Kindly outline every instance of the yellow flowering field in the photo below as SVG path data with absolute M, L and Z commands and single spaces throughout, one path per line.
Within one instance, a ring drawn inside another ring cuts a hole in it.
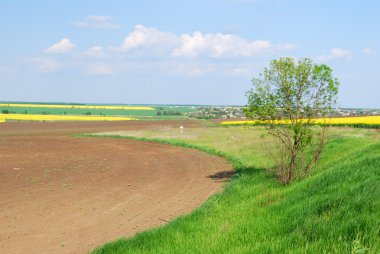
M 340 125 L 380 125 L 380 116 L 360 116 L 356 117 L 344 117 L 324 118 L 320 118 L 315 120 L 315 123 L 319 124 Z M 260 121 L 250 120 L 245 120 L 243 121 L 225 121 L 220 123 L 223 125 L 243 125 L 256 124 L 260 123 Z M 289 123 L 289 121 L 285 121 L 284 120 L 277 122 L 280 124 L 284 124 Z
M 49 115 L 29 114 L 0 114 L 0 122 L 13 121 L 117 121 L 136 120 L 135 118 L 115 116 L 93 116 L 71 115 Z
M 17 104 L 9 103 L 11 104 L 5 103 L 0 103 L 0 107 L 10 107 L 41 108 L 59 108 L 66 109 L 64 108 L 77 109 L 94 109 L 115 110 L 153 110 L 155 109 L 151 107 L 141 106 L 120 106 L 100 105 L 65 105 L 45 104 Z

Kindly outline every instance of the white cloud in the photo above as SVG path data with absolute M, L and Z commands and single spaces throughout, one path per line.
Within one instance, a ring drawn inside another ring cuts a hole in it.
M 351 52 L 340 48 L 332 48 L 330 51 L 330 53 L 326 55 L 321 55 L 317 57 L 317 61 L 320 62 L 326 62 L 337 59 L 350 57 L 351 56 Z
M 39 71 L 54 71 L 64 66 L 71 69 L 79 69 L 89 75 L 109 75 L 116 74 L 146 76 L 147 72 L 165 76 L 186 77 L 222 76 L 230 78 L 243 77 L 250 77 L 254 68 L 250 65 L 252 57 L 256 57 L 254 62 L 260 61 L 269 57 L 289 53 L 283 52 L 296 48 L 296 44 L 288 43 L 278 44 L 265 40 L 247 40 L 235 34 L 211 33 L 202 33 L 198 31 L 192 33 L 178 34 L 140 25 L 136 25 L 133 31 L 129 33 L 119 47 L 101 46 L 95 46 L 88 48 L 80 54 L 71 54 L 67 57 L 60 57 L 60 62 L 48 57 L 33 62 Z M 44 51 L 53 54 L 72 52 L 75 46 L 68 38 L 64 38 Z
M 368 48 L 364 48 L 361 50 L 363 54 L 368 55 L 372 55 L 376 52 L 372 49 L 367 47 Z
M 92 47 L 85 52 L 85 55 L 91 57 L 97 58 L 101 58 L 105 56 L 105 53 L 103 48 L 98 46 L 93 46 L 95 47 Z
M 95 75 L 111 75 L 115 73 L 115 71 L 110 66 L 102 65 L 96 65 L 98 66 L 94 66 L 90 68 L 89 67 L 88 74 Z
M 161 31 L 156 28 L 147 28 L 142 25 L 137 25 L 134 31 L 125 38 L 120 50 L 128 53 L 133 56 L 157 56 L 193 58 L 198 57 L 224 58 L 249 57 L 259 54 L 268 53 L 274 53 L 278 51 L 294 49 L 296 46 L 290 43 L 275 45 L 266 40 L 260 40 L 248 41 L 234 34 L 212 33 L 203 34 L 198 31 L 191 34 L 185 34 L 179 35 L 174 33 Z
M 58 42 L 54 44 L 50 47 L 46 49 L 45 48 L 45 53 L 54 54 L 63 54 L 70 53 L 75 47 L 75 45 L 67 38 L 63 38 Z
M 137 55 L 167 55 L 170 50 L 180 44 L 180 38 L 176 34 L 169 32 L 163 32 L 158 29 L 154 28 L 147 28 L 142 25 L 136 25 L 135 30 L 126 37 L 121 47 L 121 51 L 133 52 Z
M 35 58 L 31 60 L 34 66 L 36 71 L 41 72 L 52 72 L 57 70 L 62 67 L 62 63 L 59 62 L 51 58 Z
M 187 34 L 182 35 L 182 46 L 173 50 L 173 56 L 180 57 L 190 57 L 207 56 L 215 58 L 232 57 L 246 57 L 269 51 L 273 47 L 269 41 L 260 40 L 252 41 L 247 41 L 233 34 L 223 34 L 219 33 L 215 34 L 208 33 L 207 35 L 197 31 L 191 35 Z
M 86 17 L 85 16 L 84 20 L 75 22 L 73 22 L 74 25 L 82 28 L 86 28 L 105 29 L 116 29 L 120 28 L 120 25 L 115 23 L 112 23 L 113 17 L 109 16 L 99 16 L 91 15 Z

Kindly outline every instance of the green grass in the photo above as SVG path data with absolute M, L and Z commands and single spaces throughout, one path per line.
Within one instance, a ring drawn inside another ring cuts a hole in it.
M 187 130 L 181 135 L 177 130 L 133 132 L 137 138 L 162 142 L 201 149 L 206 152 L 223 156 L 232 161 L 239 172 L 226 187 L 224 192 L 214 195 L 198 209 L 188 215 L 181 217 L 162 227 L 140 233 L 130 239 L 121 239 L 107 244 L 92 252 L 96 254 L 117 253 L 380 253 L 380 136 L 378 131 L 344 128 L 335 128 L 330 132 L 327 146 L 320 163 L 312 175 L 305 179 L 289 185 L 281 185 L 273 175 L 264 170 L 273 166 L 263 151 L 263 144 L 270 141 L 262 127 L 226 127 L 204 128 Z M 126 132 L 127 137 L 131 132 Z

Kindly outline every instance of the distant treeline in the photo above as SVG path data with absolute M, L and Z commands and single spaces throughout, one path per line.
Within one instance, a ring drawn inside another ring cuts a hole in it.
M 172 110 L 168 110 L 160 111 L 158 110 L 156 114 L 159 115 L 181 115 L 183 114 L 179 111 Z

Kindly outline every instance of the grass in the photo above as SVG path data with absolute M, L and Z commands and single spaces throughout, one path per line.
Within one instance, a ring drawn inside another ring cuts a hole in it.
M 178 130 L 132 132 L 141 140 L 149 140 L 196 148 L 213 154 L 222 155 L 234 163 L 238 173 L 226 187 L 224 192 L 213 196 L 198 209 L 188 215 L 182 216 L 165 226 L 140 233 L 130 239 L 121 239 L 107 244 L 95 250 L 93 254 L 120 253 L 380 253 L 380 157 L 380 136 L 378 131 L 346 128 L 335 128 L 330 132 L 327 146 L 320 163 L 312 175 L 305 179 L 289 185 L 281 185 L 273 175 L 264 170 L 273 166 L 263 152 L 262 144 L 269 140 L 262 127 L 218 127 L 185 130 L 184 134 L 180 135 Z M 129 136 L 130 132 L 118 134 Z

